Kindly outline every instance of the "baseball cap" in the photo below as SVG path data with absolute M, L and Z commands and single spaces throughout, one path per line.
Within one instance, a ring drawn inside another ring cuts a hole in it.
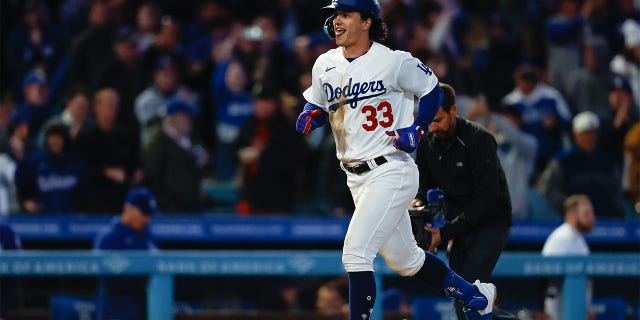
M 143 214 L 151 216 L 157 212 L 157 206 L 155 197 L 151 191 L 145 188 L 141 187 L 136 187 L 131 189 L 127 195 L 125 202 L 134 206 L 140 210 Z
M 629 49 L 640 45 L 640 24 L 632 19 L 628 19 L 623 22 L 621 29 L 624 36 L 625 46 Z
M 35 68 L 26 73 L 24 77 L 23 78 L 22 85 L 24 86 L 34 84 L 46 84 L 47 82 L 47 78 L 45 72 L 40 69 Z
M 189 115 L 194 116 L 198 113 L 198 111 L 196 107 L 181 100 L 177 99 L 171 99 L 167 104 L 167 109 L 166 111 L 167 115 L 172 115 L 178 113 L 184 113 Z
M 616 75 L 612 78 L 610 86 L 610 91 L 616 90 L 619 89 L 625 90 L 629 92 L 632 92 L 631 86 L 628 80 L 623 76 L 619 75 Z
M 166 67 L 169 67 L 176 68 L 176 64 L 173 58 L 169 55 L 163 55 L 157 59 L 155 66 L 156 71 Z
M 574 117 L 572 122 L 573 128 L 574 133 L 577 134 L 582 133 L 586 131 L 598 129 L 599 127 L 599 120 L 596 114 L 590 111 L 585 111 L 578 114 Z
M 133 32 L 132 28 L 126 25 L 119 27 L 118 29 L 115 36 L 115 42 L 118 43 L 135 43 L 134 33 Z
M 375 16 L 379 16 L 381 12 L 380 6 L 378 0 L 332 0 L 332 4 L 322 7 L 322 9 L 328 9 L 350 11 L 356 11 L 369 12 Z
M 32 110 L 24 106 L 19 106 L 13 110 L 10 115 L 10 124 L 11 128 L 15 128 L 14 129 L 23 124 L 28 124 L 29 121 L 32 115 Z
M 267 100 L 271 100 L 278 101 L 280 96 L 279 97 L 279 92 L 277 87 L 272 84 L 268 83 L 264 85 L 255 86 L 252 91 L 255 100 L 256 99 Z

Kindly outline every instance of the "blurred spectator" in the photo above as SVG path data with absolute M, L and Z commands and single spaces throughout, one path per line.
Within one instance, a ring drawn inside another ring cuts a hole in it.
M 513 217 L 517 219 L 528 219 L 528 200 L 530 184 L 535 163 L 535 157 L 537 146 L 537 141 L 534 136 L 523 131 L 523 122 L 520 109 L 514 106 L 505 106 L 499 114 L 491 113 L 484 99 L 478 99 L 468 111 L 467 118 L 484 125 L 494 136 L 497 144 L 497 154 L 506 177 L 511 201 Z
M 385 290 L 382 297 L 383 305 L 383 310 L 386 312 L 392 312 L 406 314 L 412 314 L 412 308 L 405 294 L 397 288 L 393 287 Z
M 623 184 L 626 188 L 628 198 L 633 206 L 636 214 L 640 214 L 640 122 L 636 122 L 628 132 L 624 140 L 625 154 L 626 154 L 628 173 Z
M 159 124 L 162 118 L 166 113 L 166 106 L 168 101 L 172 99 L 178 99 L 186 102 L 190 104 L 196 104 L 197 100 L 197 96 L 187 88 L 182 85 L 177 64 L 175 60 L 170 55 L 160 56 L 156 64 L 155 70 L 153 73 L 153 84 L 138 95 L 135 101 L 135 112 L 140 128 L 140 140 L 143 147 L 147 145 L 151 128 Z
M 574 69 L 568 73 L 565 89 L 567 99 L 575 115 L 583 111 L 591 111 L 597 114 L 600 119 L 604 121 L 609 121 L 610 110 L 608 107 L 608 99 L 607 84 L 609 80 L 608 61 L 608 52 L 606 42 L 601 38 L 589 38 L 582 47 L 583 65 Z
M 245 121 L 240 130 L 240 134 L 232 145 L 230 154 L 239 164 L 241 168 L 240 179 L 240 201 L 237 208 L 238 213 L 242 214 L 257 213 L 288 213 L 292 212 L 298 200 L 299 182 L 303 163 L 302 159 L 306 158 L 306 146 L 302 137 L 289 128 L 295 125 L 293 121 L 282 114 L 278 94 L 273 88 L 266 88 L 256 94 L 254 101 L 254 115 Z
M 137 123 L 134 112 L 134 100 L 139 93 L 145 87 L 138 87 L 141 83 L 140 71 L 136 63 L 138 53 L 132 31 L 129 27 L 125 26 L 119 28 L 116 34 L 112 48 L 112 55 L 97 68 L 96 79 L 93 89 L 106 87 L 110 87 L 116 90 L 120 97 L 120 106 L 118 116 L 118 122 L 133 129 L 137 129 Z
M 261 87 L 268 86 L 272 83 L 278 83 L 280 87 L 292 93 L 297 83 L 297 79 L 294 73 L 294 64 L 291 63 L 292 56 L 288 54 L 283 45 L 279 40 L 275 24 L 272 17 L 268 15 L 261 15 L 253 19 L 252 24 L 243 28 L 236 40 L 233 54 L 235 59 L 242 63 L 247 73 L 248 77 L 249 87 L 258 91 Z
M 545 34 L 545 28 L 546 16 L 551 11 L 544 7 L 548 1 L 525 0 L 527 1 L 500 1 L 500 10 L 509 21 L 513 32 L 519 40 L 519 47 L 521 50 L 521 62 L 529 62 L 536 65 L 546 65 L 547 53 Z
M 278 6 L 273 15 L 275 24 L 278 30 L 278 37 L 280 42 L 283 46 L 287 54 L 293 54 L 295 39 L 300 32 L 300 27 L 301 22 L 299 13 L 296 7 L 297 4 L 292 0 L 278 0 Z
M 61 27 L 70 38 L 74 38 L 76 36 L 87 27 L 88 18 L 92 0 L 62 0 L 60 4 L 58 16 L 61 24 Z
M 299 92 L 303 91 L 311 85 L 311 72 L 309 71 L 312 67 L 316 57 L 334 47 L 333 40 L 331 40 L 321 31 L 311 34 L 298 36 L 295 40 L 293 52 L 298 75 L 298 86 Z M 301 81 L 303 78 L 308 80 Z
M 631 19 L 627 19 L 622 23 L 621 30 L 624 35 L 625 51 L 614 56 L 610 63 L 610 68 L 612 72 L 624 76 L 629 81 L 633 94 L 636 107 L 640 108 L 640 22 Z
M 440 53 L 446 52 L 456 56 L 457 53 L 451 33 L 451 22 L 455 11 L 443 9 L 442 5 L 436 1 L 425 1 L 416 7 L 417 12 L 417 19 L 411 30 L 407 32 L 410 36 L 407 45 L 408 51 L 412 52 L 416 52 L 420 50 L 430 51 Z
M 585 240 L 584 235 L 592 231 L 595 223 L 595 218 L 592 204 L 588 196 L 581 194 L 575 194 L 568 197 L 564 202 L 564 223 L 558 227 L 549 235 L 544 244 L 542 251 L 542 256 L 589 256 L 590 250 Z M 562 279 L 555 279 L 549 281 L 544 302 L 544 309 L 546 314 L 550 320 L 561 320 L 566 313 L 562 309 Z M 587 308 L 590 308 L 592 296 L 592 283 L 589 281 L 587 285 L 587 292 L 584 294 L 587 301 Z M 593 311 L 589 310 L 589 319 L 595 319 Z
M 538 148 L 536 154 L 536 175 L 542 171 L 548 161 L 554 154 L 562 149 L 565 130 L 571 120 L 571 113 L 562 95 L 555 89 L 540 81 L 538 71 L 528 65 L 522 65 L 514 72 L 515 86 L 513 91 L 503 98 L 502 103 L 506 105 L 515 105 L 521 110 L 525 131 L 535 136 L 538 142 Z
M 575 116 L 573 120 L 573 130 L 575 146 L 558 154 L 548 165 L 540 177 L 538 187 L 542 193 L 552 206 L 561 212 L 563 202 L 569 195 L 579 193 L 587 195 L 593 202 L 596 216 L 600 218 L 624 218 L 622 203 L 623 197 L 621 186 L 621 176 L 620 169 L 615 164 L 610 156 L 597 149 L 598 132 L 600 122 L 596 114 L 588 110 Z
M 243 65 L 235 61 L 224 61 L 218 65 L 212 79 L 212 94 L 214 98 L 216 110 L 215 114 L 216 122 L 216 132 L 218 145 L 216 155 L 216 177 L 223 181 L 228 181 L 234 178 L 237 170 L 235 164 L 230 161 L 229 148 L 240 132 L 242 124 L 254 113 L 253 99 L 250 93 L 246 90 L 247 82 L 247 76 Z
M 599 132 L 600 136 L 598 147 L 612 157 L 618 167 L 622 169 L 624 161 L 624 138 L 630 128 L 640 117 L 639 111 L 634 104 L 631 88 L 628 81 L 623 76 L 615 75 L 611 81 L 609 86 L 608 105 L 608 113 L 602 122 Z
M 7 319 L 8 313 L 9 310 L 18 306 L 18 296 L 16 293 L 18 284 L 16 277 L 0 277 L 0 319 Z M 8 223 L 0 219 L 0 252 L 11 250 L 22 250 L 22 245 L 19 237 Z
M 64 87 L 76 85 L 77 84 L 90 85 L 95 83 L 99 71 L 98 67 L 102 65 L 104 61 L 108 60 L 111 54 L 116 31 L 115 25 L 113 23 L 113 13 L 109 10 L 107 1 L 92 1 L 89 13 L 89 27 L 83 31 L 74 38 L 68 53 L 68 64 L 64 72 L 65 76 Z
M 17 165 L 11 151 L 9 134 L 8 130 L 9 122 L 9 108 L 8 103 L 0 102 L 0 217 L 18 211 L 19 206 L 16 199 L 15 176 L 15 172 Z
M 4 220 L 0 220 L 0 252 L 4 250 L 18 250 L 22 249 L 22 246 L 20 238 L 15 232 L 11 226 Z M 4 314 L 0 313 L 0 316 L 7 316 Z M 0 297 L 5 296 L 3 293 Z M 4 310 L 1 308 L 0 306 L 0 310 Z
M 39 68 L 34 68 L 25 75 L 22 81 L 24 96 L 24 102 L 18 105 L 14 111 L 11 122 L 12 126 L 16 128 L 24 122 L 26 122 L 28 130 L 25 142 L 26 143 L 25 150 L 27 155 L 36 148 L 37 136 L 40 130 L 50 115 L 51 111 L 49 104 L 49 89 L 47 81 L 47 77 L 43 70 Z
M 381 3 L 382 11 L 385 17 L 385 21 L 390 32 L 389 33 L 387 43 L 391 48 L 406 48 L 410 35 L 409 33 L 411 29 L 413 20 L 411 19 L 407 19 L 410 15 L 410 10 L 414 9 L 409 4 L 399 0 L 393 0 L 389 1 L 384 1 Z
M 71 151 L 71 139 L 67 128 L 61 124 L 52 124 L 46 128 L 44 151 L 33 154 L 19 163 L 15 175 L 15 181 L 21 206 L 23 212 L 31 214 L 55 214 L 76 213 L 82 205 L 84 198 L 86 168 L 84 162 Z
M 184 53 L 184 49 L 181 44 L 180 39 L 181 31 L 180 26 L 177 20 L 169 15 L 166 15 L 161 18 L 161 22 L 159 30 L 156 34 L 152 45 L 140 55 L 138 62 L 143 77 L 141 80 L 141 86 L 144 87 L 155 81 L 154 76 L 154 71 L 157 71 L 159 61 L 165 57 L 169 57 L 174 67 L 178 77 L 183 82 L 188 82 L 190 74 L 190 64 L 188 58 Z
M 583 36 L 585 25 L 585 20 L 591 12 L 594 6 L 588 5 L 581 6 L 582 4 L 580 0 L 561 0 L 558 4 L 555 12 L 546 23 L 546 33 L 548 44 L 548 58 L 549 84 L 561 92 L 566 94 L 568 82 L 567 78 L 570 72 L 576 69 L 580 66 Z M 591 0 L 586 0 L 586 3 L 591 3 Z
M 51 74 L 57 66 L 66 49 L 66 44 L 63 34 L 56 26 L 51 23 L 51 18 L 45 1 L 23 1 L 22 23 L 12 31 L 7 40 L 6 48 L 7 70 L 4 72 L 9 72 L 12 79 L 16 80 L 33 68 L 39 65 L 43 67 L 44 71 Z M 12 11 L 11 14 L 19 14 Z
M 11 115 L 9 133 L 10 134 L 9 141 L 9 155 L 15 159 L 20 160 L 24 159 L 27 154 L 31 153 L 35 146 L 29 145 L 28 140 L 29 131 L 28 118 L 26 112 L 23 110 L 14 110 Z
M 15 188 L 15 173 L 17 166 L 16 162 L 11 156 L 9 152 L 9 143 L 8 138 L 4 132 L 0 130 L 0 217 L 9 215 L 9 213 L 16 211 L 14 205 L 16 201 L 15 196 L 16 191 Z
M 193 119 L 197 113 L 196 107 L 179 100 L 171 100 L 167 106 L 167 114 L 160 127 L 156 127 L 151 134 L 149 142 L 143 153 L 146 183 L 149 187 L 158 197 L 158 205 L 161 210 L 167 212 L 196 212 L 202 209 L 203 196 L 200 187 L 203 175 L 203 168 L 208 161 L 209 157 L 206 151 L 194 139 L 192 132 Z
M 512 74 L 515 69 L 521 61 L 521 55 L 516 36 L 506 17 L 499 13 L 495 13 L 486 18 L 485 26 L 487 37 L 487 46 L 479 46 L 474 53 L 474 66 L 478 74 L 482 91 L 486 96 L 489 106 L 498 106 L 500 101 L 514 86 Z M 440 74 L 436 72 L 441 82 L 447 82 L 442 80 Z
M 132 186 L 138 185 L 143 180 L 143 172 L 141 168 L 141 160 L 139 154 L 139 143 L 137 139 L 130 139 L 131 135 L 117 123 L 116 119 L 119 106 L 119 96 L 115 90 L 108 88 L 103 88 L 96 93 L 94 99 L 94 106 L 95 124 L 85 128 L 79 133 L 76 139 L 76 149 L 86 162 L 88 170 L 88 178 L 87 197 L 92 200 L 87 202 L 86 211 L 94 213 L 112 213 L 118 211 L 128 189 Z
M 257 309 L 261 310 L 276 311 L 284 313 L 293 313 L 300 310 L 300 290 L 294 282 L 284 280 L 284 282 L 278 281 L 275 285 L 269 286 L 269 289 L 264 292 L 259 298 L 257 302 Z
M 188 54 L 191 59 L 199 63 L 202 63 L 209 59 L 214 44 L 219 41 L 229 32 L 229 23 L 230 25 L 229 13 L 217 1 L 207 0 L 202 3 L 197 9 L 196 18 L 191 21 L 185 30 L 184 41 L 188 49 Z
M 136 49 L 139 54 L 145 52 L 148 48 L 152 46 L 155 41 L 155 34 L 159 31 L 161 23 L 160 19 L 161 15 L 160 9 L 153 1 L 145 1 L 138 7 L 135 22 L 135 30 L 132 37 L 136 45 Z
M 348 301 L 349 291 L 348 278 L 344 277 L 337 277 L 322 284 L 317 290 L 315 307 L 316 311 L 324 315 L 331 315 L 348 314 Z
M 51 117 L 46 123 L 38 135 L 38 148 L 42 148 L 44 145 L 45 132 L 47 127 L 52 124 L 62 124 L 68 129 L 71 140 L 74 141 L 81 129 L 87 125 L 90 108 L 90 101 L 88 93 L 81 87 L 77 86 L 70 91 L 65 99 L 65 103 L 64 108 L 61 114 Z
M 114 217 L 109 225 L 98 232 L 94 240 L 93 247 L 95 251 L 106 250 L 143 250 L 156 251 L 158 247 L 155 239 L 151 233 L 148 226 L 153 216 L 157 211 L 155 196 L 147 189 L 138 187 L 130 190 L 126 196 L 120 216 Z M 120 277 L 114 276 L 112 277 L 99 277 L 98 308 L 99 319 L 141 320 L 146 318 L 146 310 L 147 276 Z

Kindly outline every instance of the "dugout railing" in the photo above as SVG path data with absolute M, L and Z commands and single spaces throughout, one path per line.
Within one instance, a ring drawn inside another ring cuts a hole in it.
M 1 251 L 0 256 L 0 276 L 7 277 L 129 275 L 150 275 L 147 293 L 148 319 L 159 320 L 174 320 L 174 276 L 226 277 L 231 276 L 267 277 L 272 276 L 332 276 L 345 274 L 341 261 L 341 253 L 335 250 L 327 251 L 162 251 L 155 252 L 113 251 L 94 252 L 79 251 L 26 251 L 19 252 Z M 586 318 L 585 292 L 587 277 L 640 277 L 640 254 L 594 254 L 588 257 L 543 257 L 539 254 L 504 252 L 493 273 L 493 277 L 564 277 L 563 303 L 564 309 L 563 320 L 582 320 Z M 376 261 L 376 277 L 379 292 L 383 287 L 383 276 L 395 275 L 379 257 Z M 381 319 L 381 306 L 378 302 L 374 311 L 374 319 Z

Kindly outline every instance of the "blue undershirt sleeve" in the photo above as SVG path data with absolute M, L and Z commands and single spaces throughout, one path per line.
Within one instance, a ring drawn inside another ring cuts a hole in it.
M 319 106 L 316 105 L 309 102 L 307 102 L 304 106 L 303 110 L 305 111 L 322 110 Z
M 439 84 L 435 84 L 437 85 L 426 95 L 420 98 L 419 104 L 418 115 L 414 121 L 414 125 L 418 125 L 425 129 L 427 128 L 432 121 L 439 109 L 442 103 L 444 94 Z

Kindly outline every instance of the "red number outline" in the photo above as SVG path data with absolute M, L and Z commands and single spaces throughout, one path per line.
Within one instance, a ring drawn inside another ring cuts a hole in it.
M 363 129 L 367 131 L 372 131 L 376 129 L 379 125 L 385 128 L 389 128 L 393 124 L 394 120 L 391 104 L 387 101 L 383 101 L 375 108 L 371 105 L 366 105 L 362 107 L 361 111 L 365 116 L 366 122 L 362 124 Z M 378 115 L 379 111 L 382 115 L 382 120 L 378 121 Z

